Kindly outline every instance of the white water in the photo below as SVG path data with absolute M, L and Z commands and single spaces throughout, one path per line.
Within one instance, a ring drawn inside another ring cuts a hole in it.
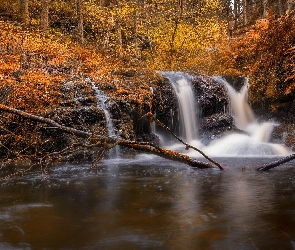
M 191 81 L 189 75 L 182 73 L 162 72 L 160 73 L 169 79 L 178 99 L 179 111 L 179 120 L 181 132 L 181 136 L 185 141 L 190 143 L 198 138 L 197 134 L 196 109 L 196 102 L 194 94 L 191 85 Z
M 233 116 L 234 117 L 237 128 L 244 130 L 251 124 L 255 121 L 255 117 L 253 112 L 248 103 L 248 87 L 249 89 L 248 79 L 246 79 L 246 81 L 240 92 L 236 92 L 234 88 L 221 78 L 215 78 L 216 80 L 221 81 L 226 85 L 231 105 L 230 105 Z
M 108 134 L 109 137 L 116 137 L 116 133 L 107 104 L 109 100 L 109 96 L 105 95 L 103 91 L 99 90 L 93 81 L 90 80 L 92 79 L 86 78 L 86 81 L 92 84 L 92 89 L 95 91 L 97 99 L 98 99 L 97 106 L 98 108 L 104 112 L 105 119 L 106 123 L 106 127 Z M 111 150 L 111 155 L 114 156 L 118 157 L 119 155 L 119 147 L 117 146 L 116 145 L 115 150 Z
M 269 140 L 274 127 L 274 126 L 278 125 L 273 122 L 265 122 L 259 123 L 255 118 L 255 116 L 251 108 L 248 103 L 248 87 L 249 89 L 248 79 L 246 79 L 245 83 L 240 92 L 235 91 L 223 78 L 216 78 L 216 80 L 221 81 L 226 85 L 230 101 L 230 106 L 236 127 L 246 132 L 244 133 L 246 134 L 232 133 L 212 142 L 208 147 L 204 149 L 205 152 L 211 155 L 253 156 L 287 155 L 291 152 L 284 146 L 279 144 L 269 143 Z
M 185 74 L 168 72 L 164 72 L 163 75 L 169 79 L 174 89 L 178 99 L 181 120 L 180 125 L 185 132 L 183 137 L 187 143 L 197 147 L 202 150 L 207 154 L 211 156 L 264 156 L 287 155 L 291 152 L 284 146 L 279 144 L 269 143 L 269 140 L 274 127 L 276 124 L 272 122 L 265 122 L 261 123 L 257 122 L 254 114 L 248 103 L 248 78 L 246 81 L 240 92 L 238 92 L 232 87 L 221 77 L 216 77 L 215 80 L 222 82 L 227 88 L 230 101 L 230 109 L 236 125 L 240 130 L 245 131 L 245 133 L 230 133 L 219 139 L 214 140 L 209 146 L 205 146 L 198 140 L 196 119 L 195 100 L 189 81 L 189 77 Z M 167 145 L 167 148 L 175 150 L 183 150 L 184 146 L 178 143 L 177 144 Z M 191 156 L 201 156 L 198 152 L 191 150 L 184 152 Z

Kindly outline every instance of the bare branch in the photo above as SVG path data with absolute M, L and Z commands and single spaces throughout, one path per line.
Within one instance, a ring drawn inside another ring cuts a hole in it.
M 69 127 L 63 126 L 53 120 L 46 118 L 38 116 L 16 109 L 0 104 L 0 110 L 15 114 L 38 122 L 47 124 L 66 133 L 68 133 L 89 140 L 92 144 L 85 144 L 75 143 L 70 146 L 79 146 L 89 148 L 98 148 L 101 152 L 94 162 L 94 165 L 101 159 L 105 150 L 112 148 L 118 145 L 150 153 L 175 161 L 181 162 L 191 166 L 195 168 L 214 168 L 214 166 L 209 163 L 198 161 L 184 154 L 162 148 L 147 142 L 143 143 L 132 141 L 114 138 L 114 137 L 103 136 L 79 130 Z M 43 159 L 40 164 L 41 169 L 42 173 L 44 170 L 42 164 L 43 164 L 43 160 L 47 157 L 64 153 L 71 148 L 69 147 L 59 152 L 48 153 L 39 158 Z M 202 152 L 188 144 L 182 141 L 183 144 L 188 148 L 192 148 L 200 152 Z M 208 157 L 206 156 L 204 157 L 212 162 L 215 162 Z M 214 163 L 216 165 L 221 169 L 223 168 L 218 164 Z M 181 141 L 177 136 L 177 138 Z
M 266 171 L 279 166 L 285 163 L 295 159 L 295 154 L 292 154 L 288 156 L 280 159 L 276 161 L 266 164 L 263 165 L 258 168 L 257 167 L 257 171 Z
M 191 148 L 198 152 L 203 156 L 209 161 L 218 166 L 222 171 L 223 169 L 220 164 L 215 161 L 209 157 L 203 152 L 199 149 L 185 142 L 174 133 L 170 128 L 166 126 L 160 121 L 156 118 L 154 116 L 151 112 L 148 112 L 146 115 L 150 117 L 153 120 L 160 126 L 167 130 L 168 131 L 179 141 L 186 146 L 186 150 L 189 150 L 187 149 Z

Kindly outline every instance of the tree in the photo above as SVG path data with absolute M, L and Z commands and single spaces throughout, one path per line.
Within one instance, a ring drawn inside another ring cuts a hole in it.
M 289 13 L 293 8 L 294 10 L 294 4 L 295 6 L 294 0 L 286 0 L 287 4 L 286 2 L 287 6 L 287 13 Z
M 50 0 L 42 0 L 41 5 L 41 14 L 40 25 L 41 31 L 45 32 L 48 28 L 49 24 L 49 8 Z
M 278 0 L 278 12 L 279 16 L 283 15 L 284 14 L 284 10 L 283 1 L 282 0 Z
M 243 0 L 243 24 L 246 25 L 247 25 L 248 21 L 248 12 L 247 8 L 248 8 L 247 0 Z
M 83 21 L 82 4 L 82 0 L 76 0 L 77 12 L 77 17 L 78 21 L 77 28 L 77 34 L 78 42 L 81 44 L 85 43 L 84 42 L 84 32 Z
M 144 9 L 145 12 L 150 14 L 143 20 L 143 24 L 138 28 L 138 32 L 149 39 L 153 49 L 145 52 L 144 56 L 148 58 L 150 65 L 158 69 L 170 69 L 174 70 L 196 68 L 199 63 L 197 61 L 207 49 L 213 45 L 224 31 L 224 22 L 220 22 L 218 15 L 220 7 L 219 2 L 213 0 L 203 1 L 174 1 L 162 0 Z
M 20 0 L 20 15 L 22 23 L 26 26 L 28 26 L 30 22 L 29 11 L 29 9 L 28 0 Z
M 202 154 L 209 162 L 205 162 L 199 161 L 188 156 L 174 151 L 165 149 L 153 144 L 146 142 L 140 142 L 105 136 L 88 131 L 78 130 L 74 128 L 61 125 L 53 120 L 32 114 L 4 105 L 0 103 L 0 110 L 8 113 L 17 115 L 26 120 L 30 120 L 32 122 L 40 124 L 50 125 L 50 130 L 54 129 L 71 136 L 75 137 L 75 142 L 71 143 L 59 151 L 49 152 L 44 152 L 42 147 L 37 147 L 42 150 L 35 149 L 33 154 L 22 155 L 18 153 L 14 154 L 14 159 L 4 159 L 0 166 L 2 169 L 6 164 L 8 165 L 14 161 L 16 162 L 25 159 L 29 161 L 29 165 L 26 169 L 14 172 L 1 179 L 0 180 L 4 180 L 13 176 L 22 175 L 30 170 L 35 166 L 41 169 L 42 173 L 48 173 L 50 163 L 62 156 L 69 155 L 80 148 L 91 149 L 98 151 L 98 156 L 93 161 L 92 167 L 95 167 L 106 151 L 118 145 L 125 147 L 150 153 L 178 162 L 184 163 L 194 168 L 198 168 L 202 169 L 207 168 L 213 168 L 217 167 L 221 170 L 224 170 L 221 166 L 198 149 L 182 141 L 181 139 L 177 138 L 179 140 L 185 145 L 187 149 L 191 148 Z M 35 147 L 39 142 L 36 140 L 33 143 Z M 78 141 L 77 137 L 85 139 Z M 46 125 L 43 129 L 47 130 Z M 33 136 L 36 138 L 39 136 Z M 151 113 L 149 115 L 153 116 Z

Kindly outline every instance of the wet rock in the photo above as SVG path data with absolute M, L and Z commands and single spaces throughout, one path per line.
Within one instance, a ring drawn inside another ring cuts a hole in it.
M 153 106 L 153 111 L 157 118 L 159 120 L 174 131 L 178 131 L 179 127 L 179 123 L 177 118 L 175 117 L 179 117 L 178 104 L 177 98 L 171 85 L 168 79 L 163 78 L 163 80 L 158 82 L 156 86 L 154 87 L 153 91 L 154 95 Z
M 223 76 L 228 83 L 237 91 L 239 92 L 244 85 L 245 83 L 245 77 L 241 76 L 235 76 L 223 75 Z
M 285 141 L 286 146 L 290 147 L 294 152 L 295 148 L 295 134 L 290 134 L 286 136 Z
M 104 115 L 102 111 L 97 108 L 93 107 L 90 108 L 84 107 L 80 108 L 67 108 L 63 109 L 55 110 L 55 115 L 50 118 L 58 122 L 67 126 L 74 127 L 74 126 L 85 127 L 83 130 L 87 129 L 90 126 L 94 124 L 103 122 L 104 124 Z
M 200 76 L 194 75 L 192 79 L 192 84 L 195 91 L 195 96 L 197 97 L 198 107 L 200 110 L 200 117 L 208 117 L 214 114 L 219 113 L 225 113 L 225 110 L 228 105 L 228 101 L 226 87 L 220 82 L 211 77 L 205 76 Z
M 159 145 L 160 144 L 160 140 L 158 136 L 153 133 L 149 133 L 145 134 L 142 134 L 136 138 L 137 141 L 142 142 L 149 142 L 155 145 Z
M 230 115 L 226 114 L 222 114 L 218 113 L 219 114 L 214 114 L 208 117 L 205 117 L 202 119 L 200 129 L 207 130 L 213 129 L 214 128 L 231 127 L 233 124 L 233 117 Z

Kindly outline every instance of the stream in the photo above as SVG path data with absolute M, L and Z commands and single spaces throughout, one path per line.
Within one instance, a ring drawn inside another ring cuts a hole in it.
M 277 159 L 273 157 L 214 158 L 224 167 L 225 171 L 214 169 L 194 170 L 186 166 L 151 155 L 141 154 L 132 159 L 110 159 L 102 160 L 97 171 L 90 170 L 90 165 L 61 165 L 53 168 L 48 176 L 43 176 L 37 171 L 20 178 L 15 178 L 1 183 L 0 210 L 0 249 L 241 249 L 295 249 L 295 164 L 291 162 L 268 172 L 256 172 L 256 167 Z

